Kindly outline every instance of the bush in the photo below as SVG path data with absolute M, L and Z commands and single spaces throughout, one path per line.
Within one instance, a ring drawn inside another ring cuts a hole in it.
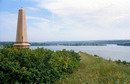
M 57 51 L 55 52 L 47 49 L 39 48 L 34 50 L 28 49 L 18 49 L 20 50 L 13 48 L 3 48 L 5 49 L 0 49 L 0 84 L 9 84 L 7 83 L 13 84 L 17 83 L 18 84 L 20 83 L 25 84 L 23 83 L 32 84 L 51 84 L 58 80 L 59 79 L 66 74 L 72 73 L 79 65 L 80 57 L 78 54 L 73 51 L 61 50 L 63 51 Z
M 13 48 L 13 44 L 15 43 L 11 43 L 10 44 L 6 44 L 5 43 L 4 48 Z
M 116 60 L 118 61 L 114 61 L 118 64 L 122 64 L 127 66 L 130 67 L 130 62 L 123 61 L 119 60 Z

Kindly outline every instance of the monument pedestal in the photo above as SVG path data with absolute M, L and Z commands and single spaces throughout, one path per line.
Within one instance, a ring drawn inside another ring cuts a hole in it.
M 15 43 L 13 46 L 16 48 L 29 48 L 30 46 L 30 44 L 28 43 Z

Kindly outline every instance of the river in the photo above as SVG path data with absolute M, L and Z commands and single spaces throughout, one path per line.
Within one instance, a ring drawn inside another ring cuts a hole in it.
M 67 49 L 68 50 L 73 50 L 77 52 L 80 51 L 88 53 L 93 55 L 97 55 L 106 59 L 116 60 L 121 59 L 119 60 L 130 62 L 130 46 L 124 46 L 112 45 L 108 45 L 106 46 L 31 46 L 31 49 L 35 49 L 39 47 L 40 49 L 42 47 L 56 51 L 57 50 Z

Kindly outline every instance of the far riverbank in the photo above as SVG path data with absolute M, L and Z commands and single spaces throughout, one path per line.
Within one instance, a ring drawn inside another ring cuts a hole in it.
M 35 49 L 39 47 L 39 48 L 43 48 L 41 47 L 49 49 L 56 51 L 57 50 L 67 49 L 68 50 L 73 50 L 79 52 L 80 51 L 88 53 L 93 55 L 97 55 L 106 59 L 110 59 L 116 61 L 114 60 L 119 60 L 120 58 L 121 61 L 125 61 L 130 62 L 130 58 L 129 60 L 130 56 L 130 46 L 125 46 L 111 45 L 108 45 L 104 46 L 31 46 L 31 49 Z

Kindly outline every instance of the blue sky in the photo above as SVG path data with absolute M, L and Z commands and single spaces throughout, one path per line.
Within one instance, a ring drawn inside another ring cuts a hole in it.
M 15 41 L 16 36 L 17 20 L 18 12 L 19 8 L 23 7 L 25 9 L 26 13 L 27 24 L 28 38 L 29 41 L 40 41 L 38 42 L 45 41 L 75 41 L 96 40 L 103 40 L 124 39 L 130 39 L 130 0 L 79 0 L 0 0 L 0 41 Z

